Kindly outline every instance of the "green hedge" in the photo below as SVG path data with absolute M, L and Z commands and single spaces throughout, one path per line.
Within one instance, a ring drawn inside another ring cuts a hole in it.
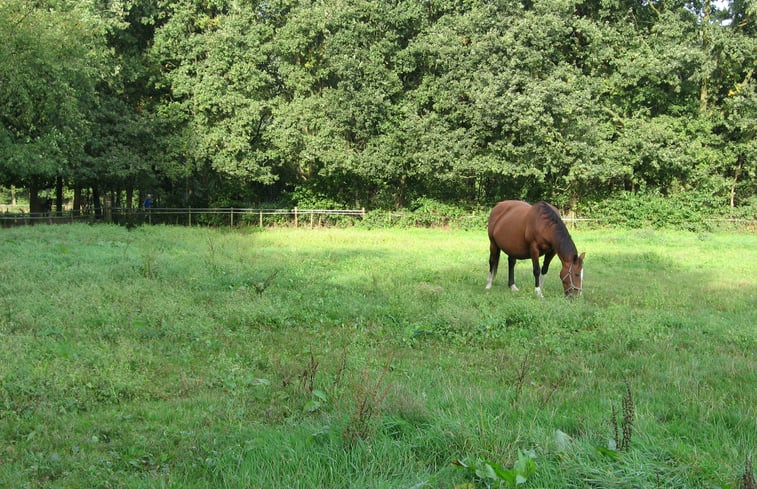
M 638 228 L 645 227 L 679 229 L 695 231 L 708 230 L 717 226 L 718 220 L 733 219 L 754 220 L 757 215 L 757 198 L 752 198 L 748 205 L 732 209 L 709 194 L 696 192 L 667 195 L 656 193 L 636 193 L 624 192 L 611 198 L 579 205 L 576 210 L 577 214 L 583 218 L 596 219 L 600 225 L 614 227 Z
M 641 228 L 645 227 L 702 231 L 713 229 L 718 226 L 718 220 L 734 219 L 753 222 L 757 216 L 757 197 L 753 197 L 747 204 L 733 209 L 723 204 L 721 200 L 704 193 L 682 193 L 671 195 L 664 195 L 657 193 L 638 193 L 624 192 L 603 200 L 581 203 L 573 210 L 576 217 L 593 220 L 581 225 L 627 228 Z M 474 208 L 452 205 L 425 198 L 416 200 L 409 208 L 401 211 L 375 210 L 367 212 L 366 217 L 359 225 L 369 227 L 446 227 L 458 229 L 485 229 L 490 208 Z

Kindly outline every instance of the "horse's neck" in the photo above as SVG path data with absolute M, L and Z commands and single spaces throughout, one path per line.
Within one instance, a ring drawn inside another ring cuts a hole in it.
M 574 258 L 578 254 L 577 249 L 572 239 L 568 234 L 567 239 L 561 242 L 559 241 L 554 243 L 553 247 L 562 263 L 572 263 Z

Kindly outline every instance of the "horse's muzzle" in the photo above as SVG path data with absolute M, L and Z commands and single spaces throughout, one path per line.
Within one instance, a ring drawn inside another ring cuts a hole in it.
M 565 295 L 567 299 L 574 299 L 578 298 L 582 296 L 582 289 L 576 287 L 572 287 L 565 290 Z

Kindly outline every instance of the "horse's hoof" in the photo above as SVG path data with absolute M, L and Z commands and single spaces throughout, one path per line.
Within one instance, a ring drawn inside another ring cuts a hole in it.
M 519 288 L 514 284 L 510 286 L 510 289 L 513 291 L 517 291 L 515 292 L 519 291 Z

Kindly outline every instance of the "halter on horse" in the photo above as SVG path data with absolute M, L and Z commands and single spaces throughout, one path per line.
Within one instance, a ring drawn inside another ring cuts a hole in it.
M 544 201 L 533 205 L 519 201 L 502 201 L 494 207 L 489 217 L 488 232 L 490 243 L 490 272 L 486 288 L 490 289 L 496 275 L 501 251 L 508 255 L 508 284 L 511 289 L 518 290 L 514 281 L 514 267 L 517 260 L 530 258 L 532 261 L 536 295 L 543 297 L 541 288 L 551 260 L 557 255 L 562 263 L 560 277 L 566 297 L 580 296 L 582 292 L 584 252 L 578 255 L 576 247 L 556 208 Z M 540 270 L 539 261 L 540 256 L 544 256 L 543 265 Z

